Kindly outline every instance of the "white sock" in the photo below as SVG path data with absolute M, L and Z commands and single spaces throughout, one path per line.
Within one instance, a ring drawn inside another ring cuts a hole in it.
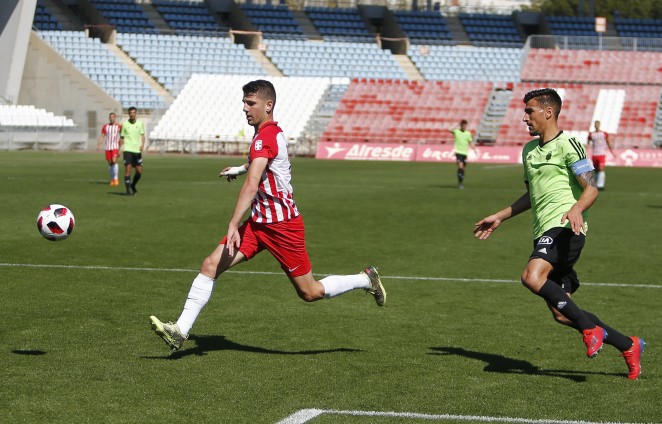
M 606 176 L 604 171 L 598 171 L 597 176 L 597 187 L 600 188 L 604 188 Z
M 216 280 L 199 273 L 193 282 L 182 312 L 177 322 L 181 332 L 186 335 L 190 330 L 204 306 L 207 304 L 214 288 Z
M 325 291 L 324 298 L 331 298 L 352 290 L 360 288 L 367 289 L 370 285 L 370 281 L 366 274 L 354 274 L 356 275 L 336 276 L 328 276 L 319 281 L 323 284 Z
M 117 180 L 118 178 L 118 164 L 116 163 L 112 165 L 112 179 Z

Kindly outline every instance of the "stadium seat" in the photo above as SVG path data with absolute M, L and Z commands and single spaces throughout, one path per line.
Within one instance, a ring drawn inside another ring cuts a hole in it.
M 225 139 L 232 138 L 239 134 L 252 134 L 253 130 L 247 123 L 241 108 L 241 88 L 249 79 L 244 75 L 213 75 L 195 74 L 188 81 L 173 104 L 168 109 L 151 134 L 152 140 L 172 140 L 175 136 L 181 140 L 196 141 L 205 138 L 213 138 Z M 275 117 L 289 138 L 295 140 L 301 136 L 305 126 L 325 91 L 331 82 L 330 78 L 280 77 L 265 77 L 273 82 L 278 94 L 278 105 L 275 111 Z M 188 123 L 188 130 L 181 127 L 182 121 Z
M 123 62 L 103 44 L 98 39 L 88 38 L 84 32 L 70 31 L 40 31 L 39 35 L 64 57 L 77 67 L 110 95 L 119 100 L 126 105 L 130 104 L 142 109 L 152 109 L 163 106 L 165 101 L 141 79 L 130 70 L 127 65 Z M 126 83 L 131 81 L 137 89 L 130 89 L 125 85 L 121 85 L 123 79 Z M 100 78 L 100 74 L 106 77 Z
M 410 81 L 405 80 L 398 83 L 385 84 L 371 79 L 357 79 L 352 81 L 344 96 L 340 105 L 322 137 L 322 140 L 341 141 L 391 142 L 438 143 L 451 142 L 452 137 L 447 128 L 458 125 L 461 119 L 467 119 L 472 125 L 477 126 L 487 103 L 492 87 L 489 83 L 474 82 Z
M 170 92 L 177 95 L 192 73 L 229 74 L 243 73 L 249 75 L 262 75 L 266 72 L 257 61 L 240 45 L 233 44 L 229 38 L 191 35 L 187 36 L 179 35 L 161 35 L 120 33 L 117 37 L 117 44 L 121 47 Z

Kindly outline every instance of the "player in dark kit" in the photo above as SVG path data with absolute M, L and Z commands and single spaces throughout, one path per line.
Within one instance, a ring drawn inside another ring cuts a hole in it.
M 628 337 L 604 323 L 592 313 L 579 308 L 570 297 L 580 285 L 574 267 L 583 248 L 588 227 L 587 211 L 598 197 L 591 160 L 587 159 L 584 147 L 575 138 L 560 131 L 557 122 L 562 106 L 561 98 L 555 90 L 547 88 L 529 92 L 524 97 L 525 108 L 523 120 L 527 125 L 531 136 L 540 136 L 526 144 L 522 153 L 524 176 L 527 192 L 511 205 L 475 223 L 474 235 L 481 240 L 486 239 L 505 221 L 531 208 L 533 217 L 534 249 L 520 279 L 525 287 L 545 300 L 556 321 L 580 331 L 587 348 L 587 355 L 591 358 L 598 354 L 605 342 L 621 351 L 629 369 L 628 378 L 634 380 L 641 374 L 640 358 L 646 344 L 640 337 Z

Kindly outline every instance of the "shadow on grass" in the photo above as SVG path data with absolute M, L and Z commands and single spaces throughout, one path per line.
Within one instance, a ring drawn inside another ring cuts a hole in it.
M 229 350 L 256 353 L 280 355 L 312 355 L 341 352 L 360 352 L 360 349 L 342 348 L 315 350 L 293 351 L 286 351 L 264 348 L 257 346 L 246 345 L 234 342 L 221 335 L 215 336 L 201 336 L 191 335 L 186 343 L 194 342 L 197 346 L 173 352 L 168 356 L 153 357 L 143 356 L 144 359 L 162 359 L 175 360 L 192 355 L 202 356 L 211 351 L 227 351 Z
M 12 350 L 12 353 L 20 355 L 37 356 L 43 355 L 47 353 L 45 352 L 40 350 L 26 349 L 19 349 L 15 350 Z
M 483 371 L 510 374 L 518 374 L 564 378 L 576 382 L 585 382 L 588 374 L 609 375 L 619 376 L 623 374 L 613 373 L 591 372 L 563 370 L 548 370 L 542 369 L 534 365 L 527 361 L 510 358 L 500 355 L 471 351 L 456 347 L 430 347 L 435 352 L 427 353 L 431 355 L 456 355 L 479 360 L 487 363 Z
M 456 184 L 429 184 L 428 187 L 433 188 L 451 189 L 457 191 L 459 191 L 457 182 Z

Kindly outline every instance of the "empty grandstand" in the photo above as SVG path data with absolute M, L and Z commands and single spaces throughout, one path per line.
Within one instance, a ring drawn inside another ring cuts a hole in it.
M 263 75 L 264 70 L 243 46 L 235 44 L 227 37 L 216 37 L 196 35 L 161 35 L 130 33 L 123 33 L 117 35 L 117 44 L 123 48 L 131 57 L 157 81 L 172 93 L 176 95 L 193 73 Z
M 163 149 L 186 150 L 181 144 L 209 140 L 211 150 L 249 131 L 240 112 L 235 113 L 236 92 L 246 80 L 270 77 L 282 87 L 279 112 L 293 143 L 306 140 L 425 143 L 447 143 L 446 128 L 466 118 L 485 144 L 519 145 L 529 138 L 519 121 L 521 95 L 528 89 L 544 86 L 557 87 L 564 96 L 563 126 L 583 138 L 595 118 L 602 118 L 618 147 L 649 147 L 661 144 L 662 20 L 617 18 L 608 24 L 611 37 L 596 33 L 594 18 L 539 15 L 533 18 L 515 13 L 488 13 L 465 9 L 383 6 L 334 7 L 330 5 L 193 0 L 111 0 L 36 1 L 33 29 L 56 53 L 125 109 L 133 104 L 145 112 L 149 139 Z M 109 107 L 91 114 L 67 113 L 71 122 L 94 135 Z M 290 95 L 297 101 L 287 107 L 280 107 Z M 65 111 L 49 108 L 62 117 Z M 41 63 L 33 58 L 25 63 Z M 33 89 L 30 98 L 38 98 Z
M 243 94 L 241 87 L 249 80 L 243 75 L 209 75 L 197 74 L 192 76 L 173 104 L 158 123 L 151 135 L 151 139 L 159 149 L 186 151 L 195 151 L 236 152 L 245 149 L 253 134 L 253 129 L 247 124 L 241 101 Z M 283 127 L 291 143 L 297 143 L 308 120 L 331 82 L 331 78 L 279 77 L 266 77 L 275 85 L 278 95 L 274 116 Z
M 125 105 L 133 105 L 143 109 L 151 109 L 164 104 L 164 100 L 143 80 L 138 77 L 134 72 L 102 43 L 97 39 L 86 37 L 83 32 L 67 31 L 41 31 L 40 35 L 68 60 L 115 98 Z

